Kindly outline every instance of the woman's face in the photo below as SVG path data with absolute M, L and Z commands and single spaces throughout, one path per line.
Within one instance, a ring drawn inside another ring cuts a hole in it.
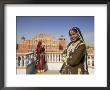
M 74 31 L 70 34 L 70 39 L 72 42 L 76 42 L 78 39 L 78 33 Z

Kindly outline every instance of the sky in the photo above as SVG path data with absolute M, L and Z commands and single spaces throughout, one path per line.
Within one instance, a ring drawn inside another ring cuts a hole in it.
M 50 34 L 56 38 L 57 40 L 62 34 L 65 38 L 67 43 L 69 43 L 70 42 L 69 33 L 68 33 L 70 28 L 75 27 L 81 28 L 80 29 L 81 31 L 85 41 L 87 45 L 92 46 L 94 46 L 94 16 L 17 16 L 16 19 L 16 24 L 17 38 L 17 42 L 18 44 L 20 40 L 23 35 L 26 39 L 32 39 L 32 37 L 37 35 L 41 33 L 45 33 Z

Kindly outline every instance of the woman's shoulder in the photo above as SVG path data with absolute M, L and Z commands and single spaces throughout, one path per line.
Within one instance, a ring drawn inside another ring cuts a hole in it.
M 68 42 L 67 49 L 72 43 L 71 41 L 69 44 Z
M 84 42 L 82 41 L 80 41 L 76 47 L 76 49 L 79 48 L 86 48 L 86 46 Z

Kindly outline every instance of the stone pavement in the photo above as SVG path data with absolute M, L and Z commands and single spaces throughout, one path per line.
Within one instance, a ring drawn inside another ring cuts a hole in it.
M 47 71 L 40 73 L 35 72 L 34 74 L 58 74 L 56 75 L 60 74 L 59 71 L 60 70 L 47 70 Z M 90 75 L 93 74 L 94 74 L 94 68 L 88 67 L 88 70 Z
M 40 73 L 35 73 L 38 74 L 60 74 L 59 71 L 60 70 L 47 70 L 47 71 Z

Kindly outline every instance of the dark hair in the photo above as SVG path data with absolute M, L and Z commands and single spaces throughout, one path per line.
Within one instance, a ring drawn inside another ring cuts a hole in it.
M 70 32 L 73 31 L 77 33 L 79 30 L 79 28 L 75 27 L 74 27 L 69 30 L 69 35 L 70 37 Z
M 37 45 L 37 47 L 41 46 L 42 44 L 42 42 L 40 40 Z
M 70 31 L 75 31 L 77 33 L 78 32 L 82 40 L 84 41 L 82 34 L 79 28 L 77 27 L 73 27 L 69 30 L 69 34 L 70 36 Z

